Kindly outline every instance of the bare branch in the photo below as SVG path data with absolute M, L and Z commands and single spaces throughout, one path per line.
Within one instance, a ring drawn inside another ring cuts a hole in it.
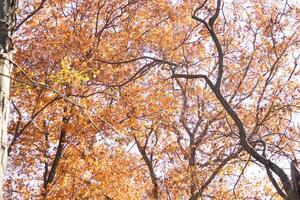
M 38 7 L 31 13 L 23 19 L 20 23 L 15 26 L 14 31 L 17 31 L 22 25 L 33 17 L 36 13 L 42 9 L 46 1 L 47 0 L 42 0 Z

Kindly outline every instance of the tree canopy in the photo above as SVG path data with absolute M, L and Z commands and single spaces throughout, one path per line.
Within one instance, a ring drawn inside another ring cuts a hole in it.
M 297 199 L 297 192 L 290 176 L 290 162 L 298 159 L 300 146 L 299 123 L 300 90 L 299 83 L 300 2 L 289 0 L 183 0 L 19 0 L 13 41 L 17 50 L 13 61 L 14 69 L 11 76 L 11 109 L 9 131 L 9 161 L 6 173 L 4 197 L 8 199 L 103 199 L 107 200 L 156 199 Z

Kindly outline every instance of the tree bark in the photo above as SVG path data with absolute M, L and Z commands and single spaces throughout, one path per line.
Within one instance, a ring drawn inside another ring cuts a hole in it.
M 9 101 L 10 85 L 10 81 L 9 77 L 10 77 L 13 66 L 11 62 L 13 56 L 13 52 L 12 33 L 15 21 L 15 16 L 16 0 L 0 0 L 0 74 L 0 134 L 0 199 L 3 199 L 3 181 L 4 173 L 7 163 L 7 150 L 8 146 L 7 141 L 7 130 L 9 118 Z

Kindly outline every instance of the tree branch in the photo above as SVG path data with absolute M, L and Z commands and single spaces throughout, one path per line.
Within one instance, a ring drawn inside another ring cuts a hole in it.
M 48 107 L 54 103 L 56 101 L 62 99 L 61 97 L 57 96 L 56 97 L 47 103 L 45 105 L 32 115 L 31 119 L 24 125 L 22 129 L 15 133 L 11 142 L 8 148 L 8 156 L 9 156 L 12 150 L 13 145 L 15 144 L 18 139 L 30 124 L 32 124 L 33 120 L 43 111 Z
M 230 116 L 235 123 L 239 131 L 239 135 L 240 143 L 244 150 L 248 153 L 260 163 L 264 165 L 266 169 L 267 168 L 270 168 L 280 179 L 283 185 L 284 191 L 285 189 L 286 194 L 290 194 L 292 191 L 292 185 L 286 173 L 277 165 L 271 161 L 267 159 L 261 155 L 249 144 L 243 122 L 241 120 L 238 116 L 233 109 L 225 99 L 218 89 L 211 81 L 206 75 L 195 75 L 177 74 L 173 74 L 172 78 L 176 77 L 177 78 L 185 78 L 192 79 L 203 78 L 206 82 L 221 104 L 222 106 L 225 110 Z
M 229 161 L 235 158 L 242 152 L 242 148 L 240 148 L 234 153 L 226 157 L 218 166 L 213 172 L 209 178 L 207 180 L 201 187 L 197 193 L 188 200 L 196 200 L 201 196 L 204 191 L 222 169 Z
M 151 181 L 153 185 L 152 196 L 153 194 L 154 199 L 159 199 L 159 194 L 158 181 L 156 175 L 154 171 L 153 162 L 152 164 L 152 159 L 150 159 L 146 152 L 146 147 L 148 139 L 149 138 L 152 131 L 150 131 L 150 133 L 148 135 L 144 146 L 141 145 L 136 136 L 134 136 L 134 139 L 139 151 L 143 158 L 148 168 L 150 175 Z
M 32 18 L 38 11 L 42 9 L 46 1 L 47 0 L 42 0 L 38 7 L 31 13 L 23 19 L 20 23 L 15 26 L 14 31 L 16 31 L 27 21 L 31 19 L 29 18 Z
M 65 127 L 68 122 L 70 118 L 71 117 L 63 116 L 62 121 L 63 123 L 60 132 L 59 142 L 54 159 L 52 163 L 51 168 L 47 177 L 47 180 L 45 184 L 45 189 L 47 188 L 48 184 L 53 183 L 58 165 L 63 153 L 64 147 L 66 140 L 66 127 Z M 64 115 L 67 111 L 67 108 L 65 105 L 64 110 Z
M 215 85 L 216 89 L 219 90 L 220 90 L 222 79 L 224 67 L 223 61 L 224 57 L 222 47 L 220 42 L 214 30 L 214 24 L 219 15 L 220 11 L 221 4 L 221 0 L 218 0 L 216 10 L 213 16 L 209 19 L 209 23 L 199 17 L 196 16 L 197 11 L 201 9 L 204 5 L 203 3 L 199 8 L 198 7 L 195 11 L 192 17 L 194 19 L 199 22 L 203 24 L 209 32 L 217 49 L 218 55 L 218 72 L 217 79 Z M 206 3 L 206 2 L 207 1 L 203 2 Z

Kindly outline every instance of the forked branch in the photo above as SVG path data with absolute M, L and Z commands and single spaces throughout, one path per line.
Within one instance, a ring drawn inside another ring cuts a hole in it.
M 249 143 L 247 137 L 246 131 L 243 123 L 239 117 L 230 105 L 225 99 L 218 88 L 216 87 L 206 75 L 199 74 L 195 75 L 179 74 L 174 74 L 170 77 L 175 78 L 179 78 L 196 79 L 200 78 L 204 79 L 218 100 L 219 102 L 235 123 L 239 131 L 239 135 L 240 143 L 244 150 L 248 153 L 256 160 L 260 163 L 264 165 L 266 169 L 269 169 L 273 171 L 280 179 L 282 183 L 284 189 L 287 195 L 293 193 L 292 189 L 292 185 L 286 173 L 277 165 L 265 157 L 259 154 Z

